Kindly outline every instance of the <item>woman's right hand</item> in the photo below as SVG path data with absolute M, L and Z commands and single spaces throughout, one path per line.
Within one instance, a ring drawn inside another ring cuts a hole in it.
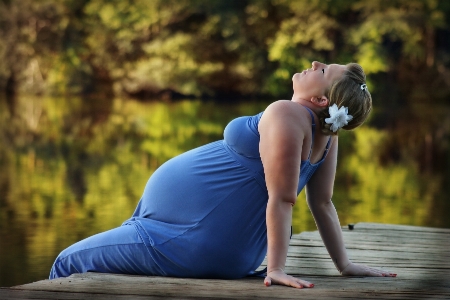
M 289 286 L 296 288 L 310 288 L 314 287 L 314 284 L 304 280 L 302 280 L 286 274 L 284 271 L 280 270 L 273 270 L 275 271 L 268 272 L 266 277 L 264 281 L 264 283 L 267 287 L 273 284 L 275 284 Z

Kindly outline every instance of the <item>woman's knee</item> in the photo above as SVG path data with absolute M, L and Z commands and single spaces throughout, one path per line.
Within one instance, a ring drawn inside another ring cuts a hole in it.
M 67 256 L 62 254 L 68 249 L 66 249 L 58 255 L 58 256 L 55 260 L 50 271 L 49 279 L 53 279 L 63 277 L 67 277 L 74 273 L 80 273 L 76 268 L 76 266 L 72 264 L 66 264 L 67 260 L 66 261 Z

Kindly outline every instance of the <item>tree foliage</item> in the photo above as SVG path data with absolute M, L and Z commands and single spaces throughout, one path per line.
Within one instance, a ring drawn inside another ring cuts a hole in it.
M 449 51 L 449 26 L 450 5 L 445 0 L 337 0 L 333 1 L 305 0 L 219 0 L 215 1 L 199 0 L 111 0 L 45 0 L 41 1 L 11 0 L 0 3 L 0 58 L 0 88 L 6 90 L 61 94 L 85 93 L 98 95 L 125 94 L 142 97 L 164 93 L 185 95 L 218 97 L 223 96 L 290 96 L 290 78 L 294 72 L 308 68 L 312 60 L 344 63 L 355 61 L 363 65 L 368 74 L 389 74 L 384 81 L 395 79 L 400 89 L 410 86 L 411 81 L 420 81 L 422 76 L 404 76 L 400 74 L 423 69 L 436 78 L 432 82 L 447 90 L 441 97 L 448 96 L 450 64 Z M 375 78 L 372 78 L 372 90 L 380 83 Z

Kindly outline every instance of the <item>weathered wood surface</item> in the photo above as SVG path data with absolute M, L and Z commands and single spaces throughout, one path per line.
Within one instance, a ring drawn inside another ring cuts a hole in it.
M 92 273 L 73 275 L 67 278 L 52 280 L 45 280 L 9 288 L 0 289 L 0 299 L 19 299 L 165 299 L 169 298 L 184 299 L 218 299 L 252 299 L 256 298 L 277 299 L 438 299 L 450 299 L 450 229 L 445 229 L 365 223 L 357 223 L 354 230 L 342 229 L 349 254 L 353 261 L 368 264 L 375 267 L 380 267 L 398 274 L 397 278 L 383 278 L 342 277 L 336 271 L 317 232 L 305 232 L 293 236 L 289 251 L 286 271 L 314 283 L 315 287 L 311 289 L 297 289 L 278 286 L 264 287 L 262 278 L 249 278 L 238 280 L 221 280 L 187 279 Z

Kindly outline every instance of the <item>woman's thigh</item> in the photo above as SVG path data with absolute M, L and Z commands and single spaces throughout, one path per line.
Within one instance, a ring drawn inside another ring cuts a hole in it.
M 157 268 L 146 247 L 139 236 L 134 226 L 130 225 L 125 225 L 120 227 L 92 236 L 76 243 L 61 252 L 55 261 L 50 273 L 50 279 L 69 276 L 74 273 L 96 272 L 109 273 L 134 274 L 139 274 L 152 275 Z

